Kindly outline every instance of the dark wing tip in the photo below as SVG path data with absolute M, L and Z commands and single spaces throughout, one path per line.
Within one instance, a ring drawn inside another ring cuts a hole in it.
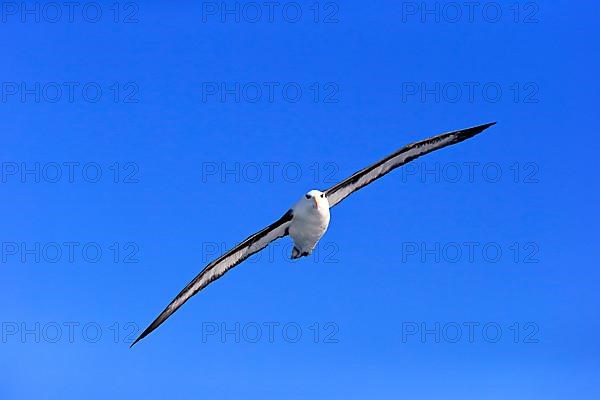
M 147 328 L 130 346 L 130 348 L 131 348 L 140 341 L 144 338 L 156 328 L 152 327 L 153 324 Z
M 481 125 L 475 128 L 479 128 L 482 131 L 488 128 L 497 124 L 497 121 L 492 121 L 494 122 L 491 122 Z
M 496 124 L 497 122 L 493 121 L 495 122 L 492 122 L 477 126 L 465 129 L 459 131 L 458 136 L 464 139 L 466 139 L 474 136 L 482 132 L 492 126 Z
M 137 343 L 143 339 L 147 336 L 162 324 L 177 308 L 171 310 L 170 304 L 142 333 L 130 346 L 131 348 Z

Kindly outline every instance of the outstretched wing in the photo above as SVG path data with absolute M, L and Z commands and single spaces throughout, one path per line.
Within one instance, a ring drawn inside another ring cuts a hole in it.
M 452 132 L 445 133 L 425 140 L 410 144 L 372 165 L 357 172 L 345 180 L 326 190 L 325 193 L 327 197 L 331 208 L 343 200 L 352 193 L 358 190 L 395 169 L 421 156 L 450 145 L 459 143 L 480 133 L 496 123 L 494 122 L 486 124 Z
M 131 347 L 149 334 L 157 328 L 188 300 L 198 292 L 252 255 L 260 251 L 266 247 L 272 242 L 288 234 L 288 228 L 293 216 L 291 209 L 286 214 L 277 221 L 264 229 L 250 236 L 237 246 L 206 266 L 175 298 L 167 307 L 137 339 L 133 343 Z

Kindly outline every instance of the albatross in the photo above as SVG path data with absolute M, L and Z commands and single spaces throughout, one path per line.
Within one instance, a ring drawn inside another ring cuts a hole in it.
M 462 142 L 484 131 L 496 122 L 492 122 L 478 126 L 441 134 L 424 140 L 407 145 L 377 162 L 359 171 L 324 191 L 311 190 L 303 196 L 280 218 L 272 224 L 248 237 L 238 245 L 207 265 L 172 301 L 164 310 L 142 333 L 131 345 L 131 347 L 155 330 L 187 301 L 197 293 L 254 254 L 262 250 L 275 240 L 289 235 L 294 243 L 291 258 L 296 259 L 310 255 L 320 239 L 327 230 L 330 220 L 330 210 L 353 193 L 401 166 L 410 162 L 419 157 L 442 148 Z

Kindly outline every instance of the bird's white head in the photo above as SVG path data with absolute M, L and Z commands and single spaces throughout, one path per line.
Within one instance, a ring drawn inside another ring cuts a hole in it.
M 301 204 L 302 202 L 306 208 L 312 208 L 320 211 L 329 210 L 329 203 L 325 194 L 318 190 L 311 190 L 304 195 L 303 199 L 300 200 Z

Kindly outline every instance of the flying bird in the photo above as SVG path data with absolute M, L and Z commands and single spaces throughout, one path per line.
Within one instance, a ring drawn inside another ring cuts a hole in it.
M 327 229 L 330 221 L 330 209 L 353 193 L 395 169 L 421 156 L 442 148 L 459 143 L 476 135 L 496 123 L 495 122 L 442 134 L 408 145 L 373 164 L 359 171 L 325 191 L 311 190 L 301 198 L 279 219 L 270 225 L 247 238 L 235 247 L 207 265 L 175 298 L 166 308 L 131 345 L 131 347 L 157 328 L 187 301 L 201 290 L 252 255 L 262 250 L 272 242 L 287 235 L 291 237 L 294 243 L 291 258 L 295 259 L 310 255 L 316 245 Z

